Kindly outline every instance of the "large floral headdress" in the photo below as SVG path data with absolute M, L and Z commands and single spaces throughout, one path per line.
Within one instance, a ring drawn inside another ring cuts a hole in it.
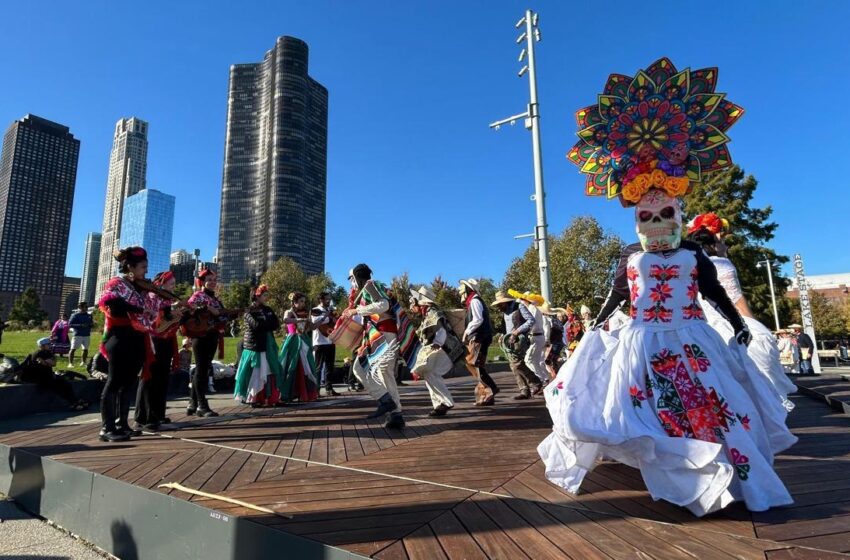
M 644 70 L 639 70 L 634 77 L 617 74 L 610 75 L 597 103 L 576 112 L 579 140 L 566 156 L 587 175 L 585 194 L 593 196 L 619 197 L 625 206 L 633 205 L 651 188 L 660 188 L 675 198 L 685 195 L 692 184 L 701 181 L 702 174 L 732 165 L 727 145 L 730 139 L 725 133 L 743 114 L 744 109 L 728 101 L 723 93 L 715 93 L 718 73 L 717 68 L 678 71 L 669 59 L 661 58 Z

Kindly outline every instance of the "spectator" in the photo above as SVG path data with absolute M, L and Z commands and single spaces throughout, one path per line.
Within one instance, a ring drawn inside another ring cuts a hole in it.
M 185 372 L 186 376 L 190 374 L 192 362 L 192 340 L 187 338 L 183 340 L 181 349 L 179 352 L 179 372 Z
M 66 355 L 70 349 L 69 332 L 69 324 L 65 313 L 61 313 L 59 318 L 54 324 L 52 328 L 50 340 L 53 352 L 58 355 Z
M 88 356 L 88 350 L 90 346 L 90 337 L 93 324 L 93 319 L 88 310 L 87 302 L 83 301 L 79 303 L 78 311 L 72 315 L 68 323 L 73 335 L 71 341 L 69 356 L 69 367 L 73 367 L 75 351 L 82 347 L 82 353 L 80 365 L 81 367 L 85 366 Z
M 76 398 L 71 384 L 63 378 L 54 374 L 53 368 L 56 363 L 56 357 L 51 348 L 51 340 L 45 337 L 37 340 L 38 350 L 27 357 L 22 365 L 22 369 L 20 377 L 22 382 L 36 384 L 40 390 L 52 393 L 67 401 L 72 410 L 80 411 L 89 407 L 89 402 Z
M 799 370 L 801 375 L 812 375 L 815 373 L 812 366 L 812 358 L 815 350 L 813 342 L 810 336 L 802 331 L 802 325 L 797 324 L 789 325 L 794 331 L 800 355 L 800 365 Z

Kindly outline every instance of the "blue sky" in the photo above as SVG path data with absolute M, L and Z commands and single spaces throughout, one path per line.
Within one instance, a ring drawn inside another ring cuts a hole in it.
M 228 72 L 230 64 L 260 61 L 279 35 L 295 35 L 310 44 L 310 74 L 330 90 L 327 271 L 340 282 L 352 264 L 366 260 L 384 280 L 406 270 L 414 281 L 487 275 L 499 281 L 510 261 L 528 246 L 512 236 L 533 230 L 534 215 L 530 136 L 521 126 L 492 132 L 487 123 L 525 110 L 528 81 L 517 77 L 516 22 L 529 5 L 513 1 L 440 2 L 275 1 L 271 2 L 6 2 L 0 48 L 4 54 L 3 85 L 0 89 L 0 126 L 31 113 L 68 125 L 82 142 L 66 273 L 79 277 L 86 232 L 100 230 L 113 127 L 119 117 L 135 115 L 150 122 L 148 186 L 177 196 L 174 248 L 201 249 L 203 258 L 212 258 L 217 242 Z M 850 112 L 836 106 L 837 94 L 850 90 L 850 51 L 844 26 L 829 23 L 850 20 L 850 3 L 839 1 L 810 3 L 782 2 L 534 2 L 544 37 L 537 50 L 547 204 L 551 231 L 560 231 L 576 215 L 591 214 L 626 240 L 634 239 L 632 213 L 611 202 L 582 195 L 582 178 L 564 156 L 575 139 L 574 110 L 593 103 L 610 72 L 629 74 L 666 55 L 680 68 L 720 67 L 719 89 L 748 111 L 730 131 L 732 158 L 760 180 L 756 204 L 773 206 L 780 227 L 772 246 L 782 254 L 802 253 L 809 274 L 850 271 L 847 217 Z M 374 232 L 384 239 L 367 247 L 360 224 L 371 216 L 378 220 Z

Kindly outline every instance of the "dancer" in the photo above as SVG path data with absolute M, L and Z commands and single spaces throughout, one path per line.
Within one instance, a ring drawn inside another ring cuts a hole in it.
M 459 291 L 464 307 L 467 311 L 465 321 L 465 328 L 462 338 L 462 342 L 467 345 L 466 367 L 479 382 L 475 388 L 476 397 L 475 406 L 491 406 L 495 404 L 495 396 L 501 391 L 486 369 L 487 354 L 493 339 L 493 331 L 489 316 L 489 312 L 478 292 L 479 288 L 478 280 L 471 278 L 460 282 Z
M 196 415 L 200 417 L 216 417 L 220 415 L 210 408 L 206 395 L 212 370 L 212 362 L 217 350 L 219 357 L 223 357 L 223 331 L 228 315 L 223 304 L 216 295 L 217 281 L 217 274 L 209 269 L 204 269 L 199 272 L 196 282 L 197 291 L 188 299 L 188 304 L 193 310 L 193 317 L 184 324 L 184 329 L 191 324 L 194 332 L 184 330 L 184 334 L 192 334 L 195 367 L 192 379 L 189 402 L 186 411 L 187 415 Z
M 311 309 L 312 320 L 314 328 L 312 336 L 313 351 L 317 369 L 317 374 L 320 386 L 324 388 L 326 396 L 339 396 L 339 393 L 335 392 L 331 379 L 335 363 L 335 346 L 329 338 L 337 319 L 329 292 L 322 292 L 319 296 L 319 305 Z
M 357 315 L 363 319 L 364 327 L 363 343 L 353 364 L 353 371 L 358 380 L 372 397 L 378 400 L 377 409 L 368 418 L 377 418 L 388 415 L 385 427 L 392 429 L 401 429 L 405 426 L 400 399 L 395 377 L 396 362 L 399 358 L 401 346 L 399 339 L 399 306 L 390 301 L 383 286 L 372 280 L 372 272 L 368 265 L 361 263 L 350 270 L 349 277 L 352 287 L 349 307 L 344 311 L 344 315 L 350 317 Z
M 317 378 L 317 371 L 310 342 L 313 325 L 306 302 L 306 296 L 298 291 L 288 294 L 291 306 L 283 315 L 283 322 L 286 326 L 288 333 L 280 351 L 279 359 L 283 372 L 282 384 L 280 388 L 281 398 L 285 403 L 294 400 L 304 403 L 318 399 L 319 384 Z
M 495 300 L 491 305 L 502 313 L 505 327 L 505 334 L 501 340 L 501 348 L 508 361 L 510 369 L 514 375 L 519 391 L 513 400 L 525 400 L 541 393 L 543 385 L 534 373 L 525 363 L 525 354 L 530 344 L 527 335 L 508 336 L 517 326 L 525 321 L 524 316 L 531 316 L 524 304 L 512 297 L 507 296 L 504 292 L 498 291 Z
M 114 252 L 114 258 L 118 261 L 120 275 L 113 278 L 106 283 L 98 305 L 105 316 L 105 324 L 100 353 L 108 359 L 108 373 L 101 397 L 101 408 L 102 426 L 99 439 L 106 442 L 126 441 L 133 435 L 141 435 L 139 431 L 130 429 L 128 422 L 131 386 L 141 371 L 143 380 L 150 379 L 150 366 L 154 356 L 149 334 L 150 326 L 145 317 L 145 297 L 134 284 L 134 279 L 144 279 L 147 271 L 147 253 L 142 247 L 132 246 Z
M 69 336 L 70 325 L 64 312 L 60 314 L 59 318 L 54 324 L 51 331 L 51 343 L 54 354 L 63 356 L 68 354 L 71 346 Z
M 738 379 L 747 390 L 753 400 L 759 407 L 763 419 L 770 431 L 769 417 L 776 431 L 775 436 L 782 440 L 792 437 L 785 426 L 786 412 L 790 412 L 795 406 L 787 399 L 787 394 L 796 392 L 796 386 L 788 379 L 780 360 L 780 351 L 773 333 L 755 318 L 741 290 L 735 266 L 726 256 L 726 246 L 721 238 L 728 228 L 728 222 L 711 213 L 698 215 L 689 226 L 687 238 L 702 247 L 716 267 L 718 279 L 746 323 L 753 337 L 752 341 L 745 349 L 737 348 L 754 363 L 750 364 L 744 359 L 745 370 L 741 370 L 742 374 L 759 374 L 763 380 L 768 382 L 768 386 L 749 376 Z M 707 321 L 727 342 L 735 338 L 728 322 L 711 306 L 703 306 Z M 783 411 L 762 402 L 770 394 L 783 405 Z
M 251 305 L 244 315 L 243 347 L 235 379 L 234 398 L 253 407 L 277 405 L 281 399 L 280 387 L 284 385 L 283 369 L 278 358 L 278 348 L 273 334 L 280 328 L 280 320 L 274 312 L 267 304 L 268 294 L 268 286 L 262 284 L 251 293 Z
M 530 344 L 525 356 L 524 360 L 528 368 L 534 372 L 540 382 L 544 387 L 549 381 L 549 376 L 545 363 L 545 352 L 547 342 L 543 315 L 538 306 L 542 305 L 545 301 L 542 296 L 528 292 L 520 293 L 514 290 L 508 290 L 508 294 L 518 299 L 525 306 L 520 308 L 524 312 L 523 316 L 524 322 L 515 326 L 509 336 L 515 336 L 519 334 L 525 334 L 529 336 Z
M 145 304 L 146 322 L 152 325 L 151 332 L 154 355 L 150 379 L 141 379 L 138 386 L 135 411 L 136 430 L 145 429 L 155 431 L 159 429 L 161 424 L 170 424 L 171 420 L 166 416 L 168 383 L 171 373 L 177 370 L 180 363 L 177 336 L 180 314 L 174 307 L 184 305 L 172 297 L 176 282 L 173 272 L 167 271 L 159 273 L 154 277 L 153 284 L 160 291 L 148 291 Z
M 652 497 L 681 505 L 700 517 L 740 499 L 754 512 L 793 502 L 772 466 L 773 450 L 756 407 L 734 375 L 737 357 L 705 319 L 698 295 L 713 303 L 732 325 L 737 344 L 750 342 L 749 330 L 716 278 L 716 269 L 699 246 L 681 239 L 680 198 L 704 172 L 730 164 L 725 135 L 707 132 L 727 130 L 743 111 L 713 92 L 717 69 L 678 72 L 669 60 L 663 58 L 634 78 L 611 75 L 603 102 L 578 112 L 579 123 L 599 122 L 607 137 L 579 132 L 582 139 L 569 156 L 591 174 L 587 192 L 619 197 L 624 204 L 636 204 L 635 221 L 640 243 L 628 246 L 621 256 L 612 289 L 591 330 L 545 393 L 554 431 L 538 446 L 549 480 L 575 493 L 599 458 L 613 459 L 639 469 Z M 600 328 L 625 298 L 630 298 L 633 321 L 621 329 L 616 339 Z M 633 127 L 640 130 L 644 122 L 652 125 L 631 141 Z M 707 112 L 703 102 L 714 98 L 713 112 Z M 600 165 L 586 164 L 591 157 Z
M 565 347 L 565 332 L 563 320 L 566 318 L 566 310 L 561 308 L 552 308 L 548 302 L 544 302 L 540 308 L 544 321 L 544 332 L 546 343 L 544 362 L 550 380 L 556 376 L 561 364 L 561 355 Z
M 445 317 L 435 302 L 436 296 L 430 288 L 423 286 L 417 290 L 411 289 L 410 305 L 412 311 L 421 315 L 422 321 L 417 333 L 422 343 L 414 366 L 411 371 L 423 379 L 431 397 L 433 408 L 428 415 L 434 417 L 444 416 L 455 405 L 450 391 L 443 377 L 453 369 L 454 363 L 446 350 L 447 344 L 458 339 L 449 334 L 450 330 Z M 457 348 L 463 348 L 458 343 Z

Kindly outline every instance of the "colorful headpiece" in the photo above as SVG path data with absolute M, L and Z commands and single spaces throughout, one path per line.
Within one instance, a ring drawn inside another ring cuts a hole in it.
M 174 278 L 174 274 L 170 270 L 168 271 L 160 272 L 154 277 L 153 282 L 156 286 L 161 286 L 170 280 Z
M 130 246 L 125 248 L 113 251 L 113 256 L 115 260 L 123 264 L 135 265 L 143 261 L 147 260 L 147 252 L 143 247 L 137 246 Z
M 688 225 L 687 233 L 691 234 L 701 229 L 705 229 L 711 234 L 716 235 L 729 230 L 729 222 L 725 219 L 721 218 L 714 213 L 708 212 L 710 213 L 701 214 L 695 217 Z
M 541 295 L 532 293 L 527 291 L 522 293 L 512 289 L 509 289 L 508 292 L 509 295 L 517 299 L 529 302 L 536 306 L 540 306 L 545 302 L 545 298 Z
M 215 272 L 209 268 L 201 269 L 197 276 L 196 281 L 196 287 L 199 288 L 203 287 L 203 284 L 206 278 L 210 276 L 215 276 Z
M 660 188 L 673 198 L 686 195 L 692 183 L 700 182 L 703 173 L 717 170 L 732 165 L 727 145 L 730 139 L 725 133 L 743 114 L 743 109 L 725 99 L 725 94 L 715 92 L 718 74 L 717 68 L 678 71 L 669 59 L 662 58 L 632 77 L 619 74 L 611 74 L 596 104 L 580 110 L 576 113 L 580 139 L 567 155 L 568 159 L 580 167 L 580 171 L 588 175 L 585 192 L 590 196 L 619 197 L 625 206 L 633 205 L 651 188 Z
M 265 293 L 269 291 L 269 290 L 268 286 L 264 284 L 260 284 L 256 289 L 253 294 L 255 298 L 259 298 L 261 296 Z

